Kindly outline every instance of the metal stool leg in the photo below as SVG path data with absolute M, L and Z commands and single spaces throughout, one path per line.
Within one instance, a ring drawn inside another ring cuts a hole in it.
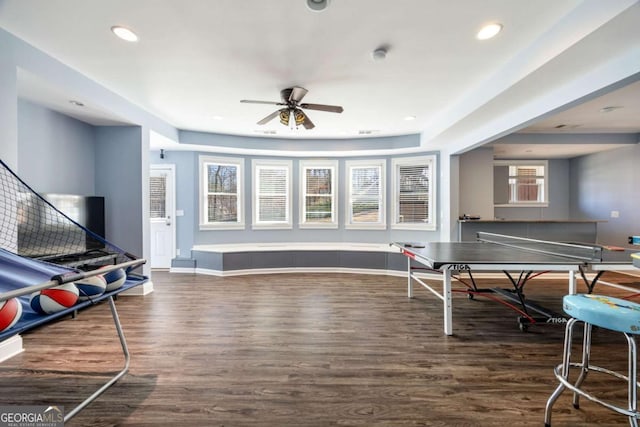
M 635 340 L 633 336 L 627 333 L 624 334 L 627 339 L 629 348 L 628 357 L 628 408 L 632 413 L 637 411 L 637 356 L 637 349 Z M 629 416 L 629 422 L 632 427 L 638 427 L 638 420 L 636 416 Z
M 590 358 L 592 325 L 588 323 L 584 323 L 583 345 L 582 356 L 582 361 L 580 366 L 581 370 L 580 374 L 574 385 L 576 388 L 580 388 L 583 382 L 586 378 L 589 371 Z M 579 400 L 580 394 L 574 392 L 573 399 L 573 405 L 577 410 L 579 407 Z
M 561 365 L 562 369 L 562 377 L 568 381 L 569 374 L 573 328 L 578 320 L 574 318 L 570 318 L 567 322 L 565 330 L 565 334 L 563 356 L 563 361 Z M 549 398 L 546 405 L 545 412 L 545 427 L 551 427 L 551 420 L 552 408 L 555 402 L 565 389 L 567 387 L 561 382 Z

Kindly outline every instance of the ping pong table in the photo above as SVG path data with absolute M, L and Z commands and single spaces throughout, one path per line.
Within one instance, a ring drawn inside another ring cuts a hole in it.
M 452 296 L 452 279 L 462 272 L 469 275 L 471 283 L 466 291 L 469 297 L 484 292 L 495 292 L 520 304 L 522 310 L 515 310 L 525 315 L 519 319 L 522 330 L 526 330 L 528 323 L 534 323 L 539 320 L 529 314 L 530 309 L 543 316 L 547 323 L 563 323 L 567 320 L 561 315 L 556 314 L 525 300 L 523 290 L 526 283 L 543 272 L 566 272 L 568 280 L 568 294 L 577 293 L 577 275 L 581 276 L 590 294 L 604 272 L 628 270 L 634 269 L 630 250 L 621 248 L 613 250 L 605 246 L 547 241 L 490 233 L 478 232 L 477 241 L 416 243 L 394 242 L 390 245 L 397 247 L 407 258 L 408 297 L 413 298 L 413 283 L 418 283 L 443 301 L 444 315 L 444 334 L 453 335 Z M 472 275 L 473 271 L 502 271 L 514 287 L 512 291 L 498 288 L 486 289 L 478 288 Z M 415 262 L 442 274 L 442 292 L 438 291 L 419 277 L 419 271 L 425 267 L 415 267 Z M 590 280 L 586 273 L 595 273 L 594 277 Z

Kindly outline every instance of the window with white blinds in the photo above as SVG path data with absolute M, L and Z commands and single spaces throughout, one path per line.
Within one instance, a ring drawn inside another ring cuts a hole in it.
M 422 156 L 421 157 L 399 158 L 392 159 L 393 177 L 392 181 L 393 189 L 393 207 L 392 211 L 393 217 L 392 228 L 417 229 L 434 230 L 436 225 L 435 220 L 435 185 L 434 178 L 435 156 Z
M 337 228 L 336 188 L 337 176 L 337 161 L 300 161 L 301 190 L 300 211 L 300 228 Z
M 150 176 L 150 219 L 159 219 L 166 218 L 166 176 Z
M 347 213 L 345 227 L 350 228 L 373 228 L 382 229 L 386 228 L 385 217 L 385 160 L 372 160 L 370 161 L 349 161 L 345 162 L 348 175 Z
M 201 201 L 200 228 L 205 229 L 228 228 L 243 228 L 244 224 L 242 212 L 242 181 L 243 159 L 227 158 L 217 158 L 205 156 L 200 156 L 200 163 Z
M 494 201 L 496 206 L 521 206 L 525 207 L 538 206 L 548 206 L 548 180 L 547 175 L 548 161 L 540 160 L 500 160 L 494 162 Z
M 253 219 L 253 228 L 291 228 L 292 224 L 291 211 L 291 173 L 292 165 L 290 161 L 253 161 L 254 188 Z
M 540 202 L 544 201 L 544 167 L 531 165 L 511 165 L 509 168 L 509 175 L 510 203 L 527 202 Z

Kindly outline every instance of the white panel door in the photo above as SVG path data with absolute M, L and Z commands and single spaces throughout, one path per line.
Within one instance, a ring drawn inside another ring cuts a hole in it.
M 172 260 L 175 256 L 175 170 L 174 165 L 151 165 L 150 176 L 150 221 L 151 249 L 150 262 L 151 268 L 170 268 Z

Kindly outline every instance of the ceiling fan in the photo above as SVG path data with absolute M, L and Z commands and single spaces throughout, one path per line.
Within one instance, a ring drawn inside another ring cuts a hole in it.
M 315 127 L 313 123 L 309 118 L 301 109 L 315 110 L 338 113 L 343 113 L 343 107 L 330 105 L 319 104 L 301 103 L 302 98 L 309 92 L 304 88 L 295 86 L 295 87 L 283 89 L 280 93 L 282 101 L 278 102 L 250 100 L 241 100 L 240 103 L 246 103 L 267 104 L 283 106 L 285 107 L 275 111 L 256 123 L 259 125 L 264 125 L 279 115 L 280 122 L 286 126 L 289 125 L 292 115 L 296 126 L 302 125 L 307 129 L 311 129 Z

